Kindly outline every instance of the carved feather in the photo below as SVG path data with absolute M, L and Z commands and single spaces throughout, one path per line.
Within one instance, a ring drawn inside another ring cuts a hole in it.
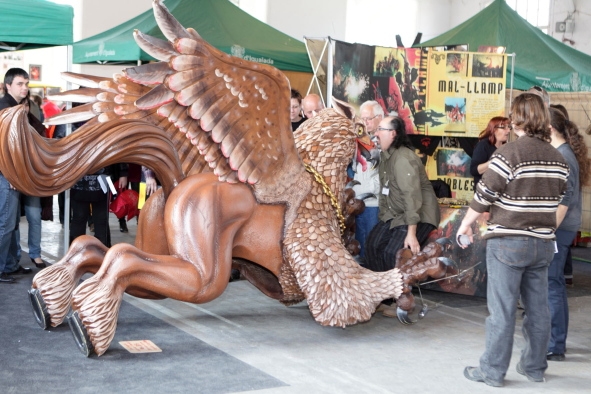
M 79 122 L 86 121 L 100 114 L 93 109 L 93 103 L 89 103 L 71 109 L 67 111 L 62 112 L 50 118 L 45 119 L 44 124 L 49 126 L 50 125 L 56 125 L 70 123 L 74 123 Z
M 93 88 L 99 88 L 100 82 L 109 80 L 108 78 L 90 75 L 84 74 L 80 74 L 69 72 L 62 72 L 61 77 L 65 80 L 79 86 Z
M 163 83 L 165 77 L 173 72 L 167 63 L 160 63 L 150 63 L 135 67 L 126 68 L 125 71 L 126 76 L 131 80 L 137 83 L 151 85 Z
M 65 101 L 81 103 L 86 103 L 93 102 L 97 100 L 97 96 L 102 90 L 98 88 L 83 88 L 75 90 L 67 91 L 49 95 L 46 97 L 50 100 L 55 101 Z
M 155 19 L 160 29 L 166 38 L 170 41 L 174 41 L 175 38 L 191 38 L 193 37 L 172 15 L 160 0 L 155 0 L 153 3 L 153 7 Z
M 159 85 L 136 101 L 136 106 L 140 109 L 151 109 L 159 107 L 163 105 L 171 102 L 174 98 L 174 93 L 170 90 L 164 85 Z
M 133 35 L 135 40 L 139 47 L 151 56 L 161 61 L 168 61 L 170 57 L 176 54 L 175 50 L 170 42 L 157 38 L 146 35 L 142 33 L 137 30 L 134 30 Z

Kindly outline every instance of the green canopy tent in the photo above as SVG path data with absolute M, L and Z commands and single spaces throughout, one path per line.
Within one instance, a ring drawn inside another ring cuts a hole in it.
M 249 60 L 272 65 L 281 70 L 311 73 L 311 68 L 305 44 L 275 29 L 251 16 L 227 0 L 164 0 L 165 5 L 183 26 L 193 28 L 212 45 L 226 53 Z M 107 63 L 124 63 L 155 60 L 137 46 L 132 35 L 134 28 L 157 38 L 164 38 L 157 25 L 152 10 L 148 10 L 140 15 L 124 23 L 97 35 L 74 43 L 73 48 L 73 62 L 77 64 L 94 62 Z
M 447 32 L 428 41 L 415 45 L 415 47 L 429 47 L 468 44 L 470 51 L 476 51 L 479 46 L 505 46 L 507 53 L 515 53 L 514 77 L 513 88 L 521 90 L 525 90 L 535 85 L 542 86 L 550 92 L 570 92 L 591 91 L 591 57 L 567 45 L 562 43 L 530 24 L 506 4 L 505 0 L 496 0 L 490 5 L 468 20 Z M 507 86 L 509 82 L 511 65 L 509 63 Z
M 43 0 L 0 0 L 0 51 L 12 51 L 73 44 L 73 10 L 71 6 L 61 5 Z

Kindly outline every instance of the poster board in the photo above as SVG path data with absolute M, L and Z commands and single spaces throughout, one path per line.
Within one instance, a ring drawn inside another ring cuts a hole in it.
M 504 116 L 505 108 L 505 102 L 507 55 L 501 54 L 462 52 L 440 52 L 429 49 L 427 54 L 428 58 L 426 73 L 427 97 L 426 107 L 432 118 L 436 118 L 437 122 L 427 122 L 424 131 L 425 135 L 432 135 L 462 137 L 478 137 L 481 131 L 485 129 L 490 119 L 496 116 Z

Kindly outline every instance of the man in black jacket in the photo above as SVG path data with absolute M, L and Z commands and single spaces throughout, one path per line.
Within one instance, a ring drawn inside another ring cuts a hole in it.
M 17 236 L 19 214 L 18 210 L 20 193 L 13 188 L 5 177 L 0 172 L 0 283 L 10 283 L 14 282 L 13 274 L 30 274 L 32 270 L 19 265 L 19 245 L 20 241 Z M 0 100 L 0 110 L 16 106 L 27 101 L 29 78 L 28 74 L 25 70 L 18 68 L 11 68 L 6 73 L 4 79 L 4 95 Z M 29 122 L 35 129 L 44 134 L 45 129 L 39 120 L 29 113 Z M 32 261 L 40 268 L 45 267 L 44 263 L 39 256 L 31 256 L 32 259 L 37 258 L 40 262 Z M 39 239 L 40 237 L 40 204 L 39 206 Z

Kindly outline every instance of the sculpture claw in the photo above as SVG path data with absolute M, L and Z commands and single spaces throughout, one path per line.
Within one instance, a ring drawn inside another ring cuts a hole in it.
M 377 198 L 375 194 L 371 193 L 363 193 L 358 196 L 355 196 L 356 199 L 363 200 L 370 198 Z
M 356 180 L 352 180 L 346 184 L 345 188 L 353 188 L 353 186 L 358 185 L 360 185 L 360 182 Z
M 438 257 L 438 260 L 442 262 L 445 266 L 454 268 L 455 269 L 459 271 L 459 268 L 455 261 L 449 258 L 445 257 Z
M 448 238 L 447 237 L 444 237 L 437 239 L 435 242 L 445 247 L 447 245 L 453 245 L 452 241 Z
M 416 323 L 414 322 L 416 321 L 412 321 L 409 316 L 407 311 L 404 310 L 399 307 L 397 307 L 397 316 L 399 320 L 402 324 L 409 325 Z

